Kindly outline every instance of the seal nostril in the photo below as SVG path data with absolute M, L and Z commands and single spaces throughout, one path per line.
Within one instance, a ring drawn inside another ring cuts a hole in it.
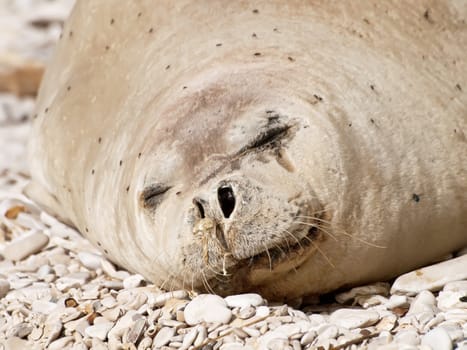
M 203 219 L 205 218 L 205 213 L 204 208 L 201 202 L 200 201 L 195 199 L 194 201 L 193 199 L 193 202 L 197 208 L 199 212 L 200 218 Z
M 222 211 L 225 218 L 229 218 L 232 213 L 234 210 L 236 202 L 234 194 L 232 189 L 229 185 L 224 187 L 220 187 L 218 190 L 218 200 Z

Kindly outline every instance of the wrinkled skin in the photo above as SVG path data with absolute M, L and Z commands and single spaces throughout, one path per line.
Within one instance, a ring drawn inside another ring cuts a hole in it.
M 397 2 L 259 1 L 253 6 L 247 1 L 129 1 L 117 6 L 110 0 L 78 1 L 42 85 L 30 148 L 32 182 L 28 193 L 64 219 L 73 224 L 113 261 L 167 288 L 196 288 L 224 294 L 254 290 L 273 300 L 323 293 L 346 286 L 387 278 L 430 262 L 467 244 L 467 156 L 466 150 L 467 88 L 467 8 L 454 1 L 416 1 L 410 4 Z

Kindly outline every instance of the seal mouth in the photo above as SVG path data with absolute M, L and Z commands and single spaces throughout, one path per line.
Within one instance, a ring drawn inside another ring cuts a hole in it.
M 308 252 L 316 248 L 316 241 L 319 241 L 321 231 L 319 229 L 317 225 L 314 225 L 308 229 L 307 234 L 300 238 L 292 233 L 289 234 L 295 238 L 285 239 L 283 243 L 267 249 L 262 252 L 245 259 L 249 268 L 264 266 L 268 266 L 271 271 L 278 265 L 282 263 L 291 262 L 302 256 L 306 256 Z M 302 228 L 295 231 L 295 232 L 304 230 Z

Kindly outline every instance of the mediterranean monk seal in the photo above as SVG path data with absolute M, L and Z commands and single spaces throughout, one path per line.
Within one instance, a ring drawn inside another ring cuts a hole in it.
M 168 289 L 185 287 L 225 294 L 254 290 L 273 300 L 327 292 L 338 288 L 388 278 L 430 262 L 467 244 L 467 158 L 465 133 L 467 116 L 467 8 L 455 1 L 372 1 L 350 2 L 318 1 L 148 1 L 78 0 L 41 85 L 30 145 L 32 180 L 28 193 L 78 229 L 116 263 Z

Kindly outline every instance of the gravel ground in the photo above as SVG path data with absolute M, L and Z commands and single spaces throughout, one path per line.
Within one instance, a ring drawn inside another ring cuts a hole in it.
M 292 305 L 273 305 L 254 293 L 223 298 L 212 295 L 198 295 L 191 291 L 164 291 L 146 281 L 140 276 L 121 270 L 103 257 L 100 252 L 78 233 L 50 216 L 21 193 L 28 179 L 25 147 L 34 106 L 34 98 L 2 93 L 0 97 L 0 349 L 269 349 L 419 349 L 432 350 L 467 349 L 467 249 L 447 257 L 436 264 L 399 277 L 392 283 L 382 282 L 326 297 L 312 305 L 303 305 L 300 299 Z M 4 1 L 0 3 L 0 26 L 7 24 L 15 30 L 0 33 L 0 56 L 31 57 L 45 63 L 61 23 L 72 2 L 62 0 Z M 49 21 L 49 25 L 30 25 L 32 17 L 35 23 Z

